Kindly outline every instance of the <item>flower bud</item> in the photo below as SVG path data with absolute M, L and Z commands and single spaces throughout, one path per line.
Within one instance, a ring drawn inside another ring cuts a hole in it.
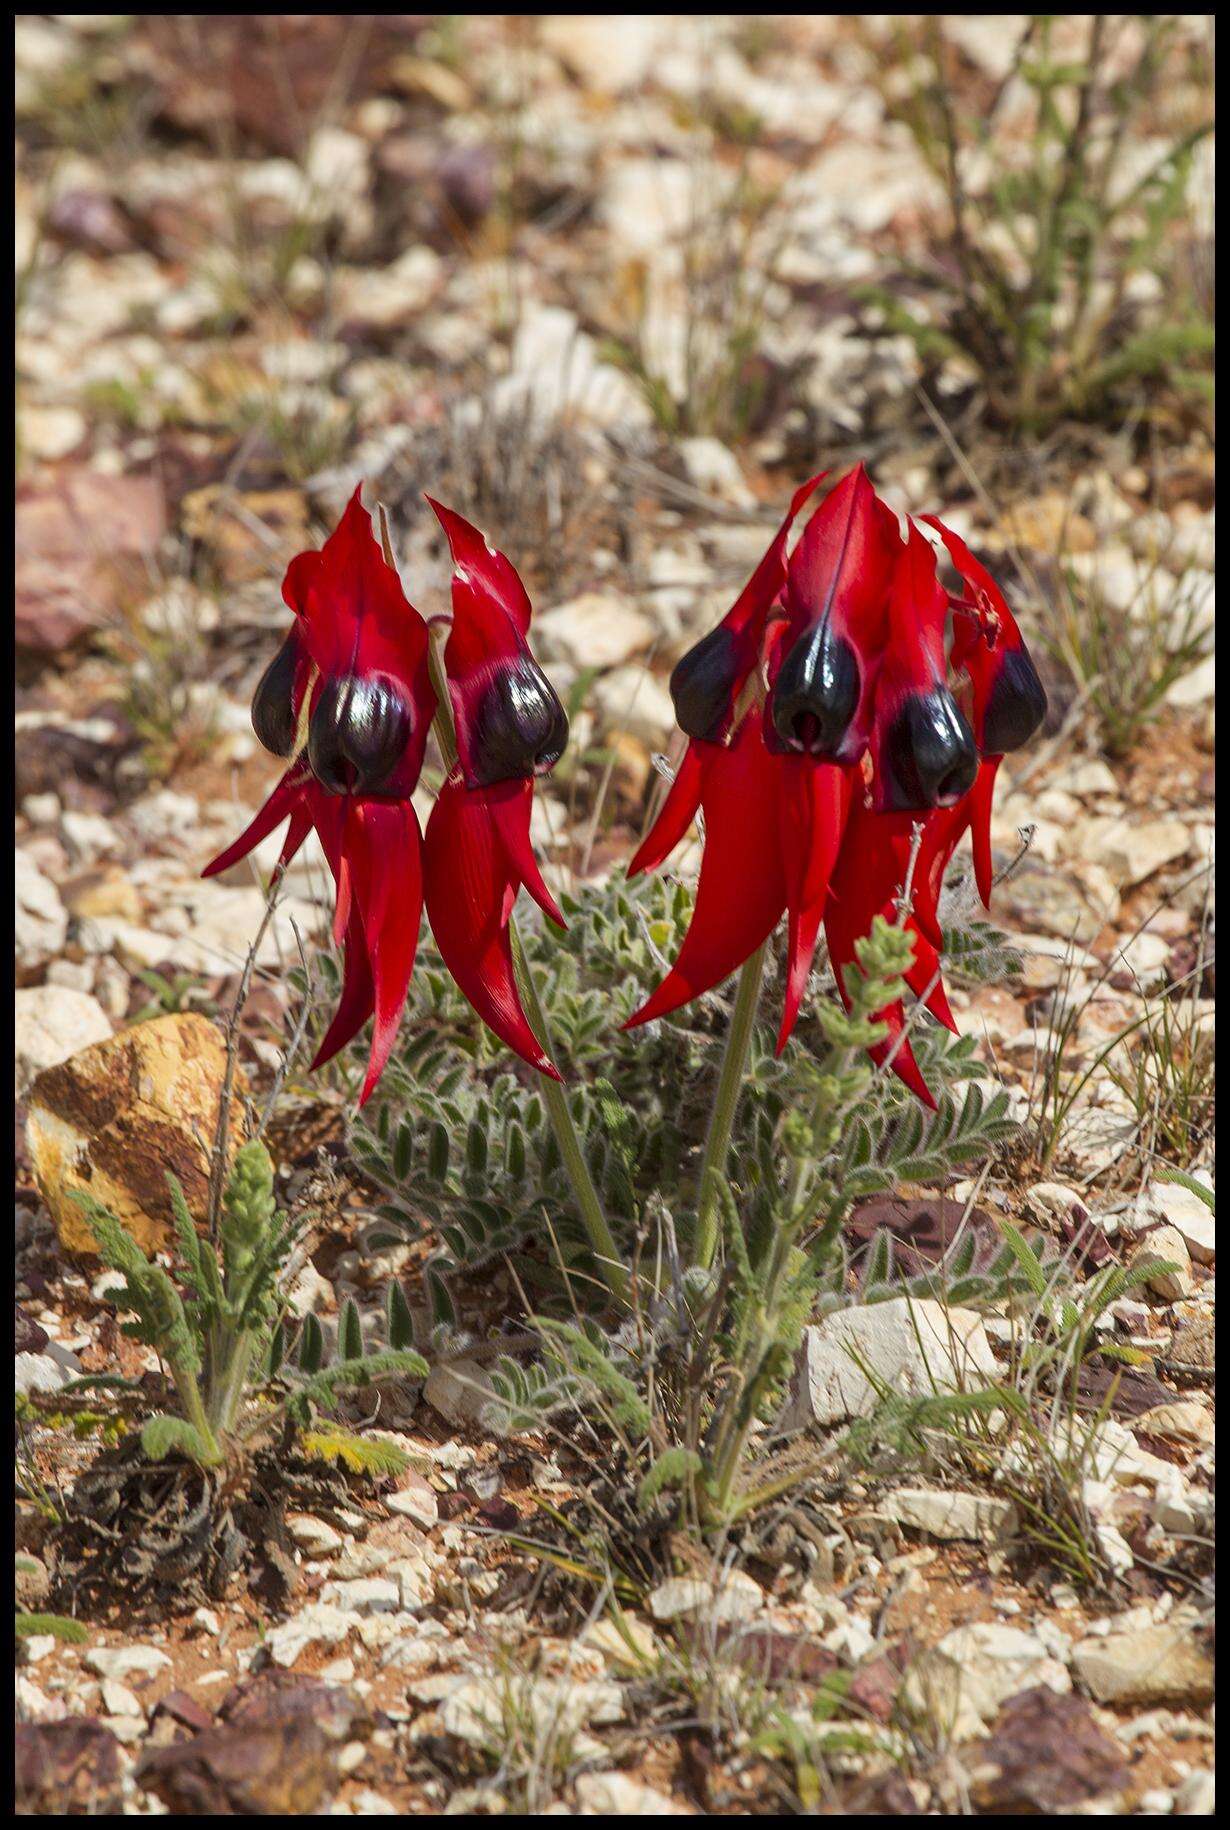
M 851 644 L 825 620 L 806 629 L 786 654 L 770 696 L 771 724 L 779 745 L 786 750 L 836 760 L 858 708 L 861 683 L 860 665 Z
M 324 790 L 333 794 L 377 794 L 390 788 L 390 781 L 405 753 L 414 726 L 410 704 L 394 682 L 387 677 L 348 675 L 326 681 L 310 717 L 308 736 L 308 758 L 313 773 Z
M 951 805 L 972 787 L 978 771 L 978 754 L 971 728 L 946 687 L 938 686 L 926 694 L 912 693 L 903 701 L 888 729 L 881 750 L 880 765 L 883 772 L 881 812 L 921 811 Z
M 297 709 L 294 702 L 294 688 L 302 652 L 296 628 L 292 628 L 262 676 L 253 698 L 251 714 L 254 731 L 263 747 L 273 755 L 288 758 L 293 750 L 297 721 Z
M 983 718 L 982 739 L 984 753 L 991 755 L 1003 754 L 1020 748 L 1032 737 L 1043 721 L 1047 707 L 1047 695 L 1030 656 L 1023 647 L 1006 649 L 991 682 Z
M 568 737 L 568 720 L 558 696 L 528 652 L 523 652 L 494 672 L 477 705 L 469 747 L 469 784 L 476 787 L 543 774 L 550 770 L 562 755 Z

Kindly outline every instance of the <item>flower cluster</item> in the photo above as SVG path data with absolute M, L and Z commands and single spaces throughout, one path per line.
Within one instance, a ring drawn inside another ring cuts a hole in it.
M 940 1022 L 955 1028 L 940 974 L 939 897 L 945 870 L 962 835 L 970 832 L 978 890 L 989 902 L 991 800 L 999 761 L 1031 737 L 1045 715 L 1045 694 L 1014 619 L 994 580 L 955 533 L 926 515 L 963 587 L 953 594 L 939 580 L 936 551 L 913 520 L 903 529 L 859 466 L 829 491 L 787 559 L 791 529 L 823 476 L 799 488 L 770 546 L 728 615 L 675 666 L 670 689 L 688 745 L 659 817 L 629 866 L 630 874 L 660 866 L 703 812 L 705 845 L 693 917 L 674 966 L 629 1025 L 660 1017 L 716 986 L 759 949 L 785 914 L 788 922 L 787 980 L 777 1046 L 783 1048 L 796 1022 L 822 925 L 841 998 L 849 1005 L 845 974 L 876 915 L 903 914 L 915 947 L 907 985 Z M 245 833 L 206 869 L 225 871 L 287 820 L 283 866 L 315 828 L 336 883 L 334 934 L 346 962 L 340 1004 L 313 1065 L 329 1060 L 375 1016 L 364 1101 L 387 1064 L 410 982 L 424 903 L 440 955 L 468 1000 L 495 1034 L 544 1075 L 560 1078 L 521 1005 L 511 949 L 510 915 L 523 886 L 553 922 L 564 924 L 530 847 L 533 781 L 558 761 L 568 737 L 565 711 L 529 650 L 530 601 L 514 568 L 467 520 L 429 497 L 453 555 L 452 618 L 440 663 L 447 704 L 438 704 L 427 624 L 412 606 L 356 492 L 326 545 L 291 562 L 282 590 L 295 621 L 256 691 L 252 722 L 264 746 L 287 762 L 285 773 Z M 930 1104 L 899 1002 L 879 1015 L 888 1033 L 872 1052 Z M 441 718 L 447 772 L 422 836 L 413 804 L 432 720 Z
M 279 864 L 286 866 L 315 828 L 336 885 L 334 937 L 345 953 L 340 1005 L 312 1065 L 319 1066 L 343 1048 L 374 1015 L 373 1038 L 361 1100 L 368 1099 L 389 1059 L 412 974 L 424 901 L 439 952 L 468 1000 L 497 1036 L 544 1074 L 559 1078 L 526 1017 L 516 983 L 509 930 L 511 911 L 523 884 L 552 920 L 563 923 L 531 850 L 529 831 L 534 779 L 549 770 L 563 752 L 568 729 L 563 707 L 528 649 L 530 602 L 513 565 L 461 516 L 433 501 L 453 555 L 452 621 L 442 660 L 457 753 L 421 836 L 413 801 L 437 704 L 427 624 L 410 602 L 356 492 L 324 548 L 299 555 L 288 568 L 282 594 L 295 620 L 254 695 L 253 725 L 264 747 L 287 763 L 284 774 L 246 831 L 208 866 L 205 875 L 223 872 L 288 820 Z
M 905 526 L 875 493 L 861 464 L 829 491 L 786 561 L 790 529 L 823 476 L 798 490 L 771 545 L 728 615 L 678 662 L 670 681 L 676 717 L 689 742 L 661 813 L 630 865 L 630 874 L 660 866 L 702 811 L 706 841 L 693 917 L 673 969 L 629 1024 L 659 1018 L 720 983 L 762 945 L 785 913 L 788 923 L 787 983 L 778 1039 L 779 1053 L 795 1025 L 822 923 L 839 991 L 849 1006 L 844 976 L 877 912 L 893 918 L 908 887 L 907 923 L 915 944 L 908 986 L 940 1022 L 955 1027 L 940 976 L 938 904 L 944 871 L 963 833 L 970 831 L 977 882 L 985 903 L 991 890 L 990 815 L 995 775 L 1004 753 L 1025 744 L 1045 716 L 1046 697 L 1014 618 L 991 576 L 954 533 L 928 516 L 963 584 L 955 595 L 940 582 L 934 548 L 912 520 Z M 901 1002 L 879 1014 L 889 1033 L 873 1051 L 926 1103 L 933 1103 L 910 1046 Z M 951 611 L 954 635 L 945 653 L 945 627 Z

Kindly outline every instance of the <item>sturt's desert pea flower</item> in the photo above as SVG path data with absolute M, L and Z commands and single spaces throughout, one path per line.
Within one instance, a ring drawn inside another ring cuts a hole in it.
M 525 646 L 530 606 L 515 571 L 468 523 L 433 504 L 449 536 L 458 570 L 454 580 L 454 623 L 444 653 L 460 758 L 421 837 L 413 800 L 437 703 L 431 676 L 428 625 L 408 600 L 356 490 L 336 530 L 321 548 L 292 560 L 282 591 L 295 620 L 253 698 L 253 725 L 263 745 L 288 763 L 284 774 L 246 831 L 205 869 L 208 876 L 227 869 L 288 820 L 279 863 L 288 864 L 314 827 L 336 884 L 334 935 L 345 955 L 341 1001 L 312 1067 L 331 1059 L 374 1016 L 371 1051 L 360 1103 L 371 1096 L 391 1053 L 413 970 L 424 898 L 440 950 L 465 995 L 499 1036 L 542 1071 L 555 1075 L 521 1010 L 509 952 L 508 921 L 521 882 L 560 921 L 528 844 L 533 777 L 559 757 L 568 731 L 561 706 Z
M 565 921 L 542 877 L 529 838 L 534 781 L 557 763 L 568 738 L 564 708 L 528 649 L 531 603 L 513 566 L 463 517 L 428 498 L 447 536 L 453 561 L 453 619 L 444 654 L 456 739 L 457 761 L 444 783 L 427 823 L 426 846 L 428 916 L 438 949 L 456 982 L 487 1025 L 518 1054 L 550 1077 L 560 1078 L 526 1018 L 517 986 L 511 948 L 510 916 L 522 884 L 551 920 L 562 927 Z
M 787 983 L 777 1047 L 783 1048 L 796 1022 L 822 921 L 839 989 L 875 914 L 894 915 L 913 861 L 907 922 L 916 944 L 908 984 L 938 1020 L 953 1027 L 939 972 L 938 902 L 945 870 L 964 831 L 971 829 L 979 890 L 990 899 L 990 796 L 1001 754 L 1026 742 L 1045 715 L 1045 693 L 1003 596 L 961 540 L 930 517 L 964 583 L 964 596 L 952 596 L 939 580 L 934 549 L 913 521 L 905 526 L 873 490 L 861 463 L 830 490 L 786 559 L 791 527 L 823 476 L 799 489 L 768 551 L 727 617 L 680 660 L 670 681 L 678 722 L 690 741 L 658 819 L 630 864 L 630 875 L 660 865 L 703 811 L 706 839 L 695 906 L 676 964 L 630 1025 L 658 1018 L 717 985 L 751 956 L 787 915 Z M 890 1033 L 873 1053 L 929 1103 L 898 1007 L 880 1014 Z M 948 613 L 955 623 L 951 651 L 944 653 Z

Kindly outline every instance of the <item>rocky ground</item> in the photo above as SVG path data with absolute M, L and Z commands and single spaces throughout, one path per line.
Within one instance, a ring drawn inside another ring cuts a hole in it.
M 224 1071 L 219 1030 L 266 905 L 256 869 L 202 882 L 199 869 L 257 807 L 274 775 L 248 724 L 248 698 L 287 617 L 278 590 L 287 559 L 322 536 L 357 481 L 388 507 L 410 592 L 426 615 L 444 610 L 447 570 L 423 487 L 476 517 L 522 568 L 534 597 L 537 648 L 561 692 L 577 690 L 572 763 L 539 796 L 537 838 L 558 883 L 608 870 L 635 842 L 673 719 L 665 681 L 676 656 L 729 605 L 801 475 L 863 457 L 900 507 L 938 510 L 1002 567 L 1039 656 L 1064 604 L 1097 602 L 1120 631 L 1106 653 L 1125 672 L 1213 612 L 1212 452 L 1199 418 L 1177 414 L 1025 447 L 978 426 L 958 363 L 922 402 L 917 345 L 865 318 L 857 287 L 924 242 L 939 199 L 883 100 L 885 49 L 843 16 L 686 18 L 549 16 L 44 16 L 19 17 L 16 971 L 18 1389 L 51 1392 L 77 1372 L 154 1367 L 122 1336 L 68 1193 L 86 1128 L 110 1203 L 157 1244 L 165 1166 L 199 1199 L 209 1174 L 199 1131 Z M 808 1804 L 799 1758 L 759 1734 L 774 1706 L 803 1721 L 829 1674 L 850 1673 L 866 1734 L 818 1765 L 820 1811 L 1204 1814 L 1211 1810 L 1214 1220 L 1198 1196 L 1158 1174 L 1179 1167 L 1212 1187 L 1212 658 L 1193 650 L 1124 738 L 1062 665 L 1056 638 L 1047 665 L 1053 707 L 1041 742 L 1003 768 L 994 840 L 1007 874 L 994 911 L 1022 965 L 1004 984 L 955 988 L 952 1007 L 1010 1089 L 1022 1139 L 976 1183 L 903 1192 L 892 1219 L 925 1256 L 948 1199 L 1017 1218 L 1098 1267 L 1152 1256 L 1171 1265 L 1110 1307 L 1104 1337 L 1133 1352 L 1087 1442 L 1080 1480 L 1105 1582 L 1078 1586 L 1041 1553 L 1012 1504 L 940 1475 L 845 1480 L 825 1498 L 807 1557 L 760 1554 L 662 1581 L 617 1626 L 596 1596 L 585 1629 L 522 1541 L 595 1471 L 580 1443 L 494 1439 L 481 1427 L 482 1365 L 437 1369 L 378 1418 L 414 1456 L 402 1484 L 293 1521 L 295 1581 L 281 1605 L 236 1590 L 214 1605 L 91 1619 L 83 1645 L 36 1634 L 18 1648 L 19 1791 L 26 1812 L 759 1814 Z M 344 1089 L 289 1071 L 273 1127 L 287 1199 L 333 1174 L 331 1218 L 295 1291 L 299 1313 L 375 1301 L 380 1280 L 356 1247 L 376 1197 L 344 1166 Z M 268 1093 L 299 1010 L 290 974 L 328 935 L 321 861 L 305 853 L 260 944 L 240 1049 L 246 1086 Z M 839 1352 L 835 1320 L 812 1331 L 792 1401 L 798 1422 L 832 1430 L 867 1407 Z M 859 1350 L 890 1379 L 930 1375 L 925 1348 L 886 1305 L 873 1309 Z M 1012 22 L 999 15 L 950 21 L 969 83 L 1002 77 Z M 55 1546 L 25 1483 L 19 1607 L 44 1603 Z M 43 1430 L 31 1450 L 49 1488 L 67 1487 L 95 1445 Z M 1011 1323 L 972 1316 L 964 1351 L 1003 1371 Z

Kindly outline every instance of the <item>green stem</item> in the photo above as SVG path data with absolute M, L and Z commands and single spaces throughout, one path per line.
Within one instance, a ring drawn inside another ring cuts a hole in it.
M 587 1163 L 566 1093 L 560 1082 L 543 1075 L 540 1085 L 546 1108 L 585 1231 L 603 1279 L 616 1300 L 626 1305 L 630 1299 L 628 1278 Z M 509 928 L 515 966 L 531 1025 L 544 1049 L 550 1054 L 552 1046 L 548 1024 L 515 922 L 511 919 Z
M 761 988 L 767 948 L 767 941 L 743 965 L 707 1132 L 699 1175 L 694 1255 L 695 1264 L 706 1268 L 712 1263 L 717 1243 L 718 1188 L 726 1166 L 732 1130 L 742 1089 Z
M 218 1407 L 217 1427 L 222 1434 L 230 1435 L 245 1391 L 252 1353 L 256 1343 L 252 1334 L 246 1334 L 231 1343 L 231 1357 Z
M 208 1452 L 208 1465 L 219 1465 L 224 1458 L 203 1402 L 196 1376 L 189 1367 L 169 1361 L 170 1369 L 187 1420 L 196 1430 L 205 1444 Z

